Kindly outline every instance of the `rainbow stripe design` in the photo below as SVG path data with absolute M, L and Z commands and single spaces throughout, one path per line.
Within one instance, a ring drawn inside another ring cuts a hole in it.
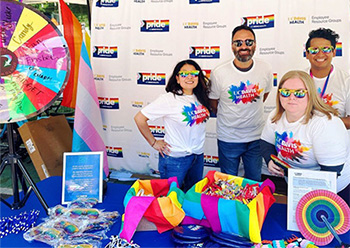
M 276 87 L 277 87 L 278 82 L 277 73 L 273 73 L 273 86 Z
M 336 43 L 335 52 L 336 50 L 336 56 L 342 56 L 342 44 L 343 43 L 340 42 Z
M 196 184 L 186 193 L 183 205 L 183 208 L 186 214 L 183 224 L 191 224 L 200 223 L 211 227 L 214 232 L 233 233 L 248 238 L 255 243 L 261 243 L 261 238 L 260 231 L 268 210 L 275 200 L 272 194 L 274 190 L 274 185 L 269 179 L 260 184 L 260 192 L 252 201 L 246 204 L 236 200 L 228 200 L 212 196 L 201 194 L 207 186 L 218 180 L 233 180 L 238 185 L 243 187 L 247 184 L 254 184 L 258 182 L 243 178 L 222 173 L 215 171 L 209 171 L 205 178 Z
M 177 181 L 176 177 L 172 177 L 168 179 L 142 180 L 137 180 L 128 191 L 124 199 L 125 212 L 122 218 L 122 226 L 121 228 L 120 237 L 130 241 L 142 217 L 144 217 L 149 221 L 155 224 L 159 233 L 161 233 L 171 229 L 180 224 L 185 216 L 185 214 L 181 207 L 184 198 L 184 194 L 178 187 Z
M 64 26 L 64 36 L 67 42 L 70 53 L 71 59 L 71 69 L 68 82 L 63 92 L 63 97 L 61 105 L 66 107 L 75 108 L 76 100 L 78 79 L 79 69 L 80 56 L 83 39 L 81 25 L 80 23 L 63 0 L 59 0 L 61 9 L 62 17 L 62 22 Z
M 350 230 L 350 209 L 346 202 L 336 194 L 330 191 L 324 190 L 314 190 L 304 195 L 299 202 L 296 209 L 296 221 L 299 229 L 303 236 L 307 239 L 314 242 L 315 244 L 324 246 L 330 243 L 334 237 L 328 228 L 326 224 L 320 217 L 321 215 L 325 216 L 327 220 L 338 234 L 343 234 Z

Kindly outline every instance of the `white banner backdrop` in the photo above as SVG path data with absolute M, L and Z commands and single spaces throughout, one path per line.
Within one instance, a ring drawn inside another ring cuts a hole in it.
M 130 171 L 136 173 L 149 173 L 151 168 L 157 170 L 158 162 L 158 155 L 142 137 L 135 124 L 133 118 L 137 112 L 165 91 L 165 85 L 176 63 L 185 59 L 195 59 L 209 75 L 212 69 L 225 61 L 233 58 L 231 47 L 231 33 L 234 27 L 245 22 L 254 29 L 257 39 L 257 47 L 255 56 L 268 61 L 272 66 L 274 74 L 274 87 L 265 104 L 265 114 L 269 113 L 274 108 L 277 83 L 284 73 L 292 69 L 305 69 L 309 64 L 304 55 L 304 47 L 310 31 L 322 27 L 331 28 L 341 36 L 336 48 L 337 56 L 332 60 L 335 65 L 349 71 L 349 0 L 296 0 L 290 1 L 270 0 L 100 0 L 93 2 L 91 31 L 92 65 L 101 108 L 109 165 L 111 169 Z M 218 161 L 217 155 L 215 117 L 208 121 L 205 148 L 205 165 L 216 166 Z M 149 123 L 154 136 L 161 138 L 165 135 L 162 120 Z

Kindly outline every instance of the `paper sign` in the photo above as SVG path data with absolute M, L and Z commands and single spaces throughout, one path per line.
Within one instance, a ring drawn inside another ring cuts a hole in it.
M 62 195 L 62 204 L 67 204 L 79 198 L 96 198 L 100 203 L 102 202 L 103 180 L 103 151 L 99 152 L 65 152 L 63 162 L 63 172 Z

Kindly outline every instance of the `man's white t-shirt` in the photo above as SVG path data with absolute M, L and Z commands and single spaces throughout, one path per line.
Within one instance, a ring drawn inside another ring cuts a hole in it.
M 263 110 L 263 96 L 270 91 L 273 83 L 273 73 L 269 64 L 259 59 L 253 59 L 253 66 L 248 72 L 242 72 L 236 68 L 231 60 L 215 68 L 211 73 L 211 77 L 212 85 L 209 97 L 211 99 L 219 100 L 217 114 L 217 138 L 222 141 L 238 143 L 254 141 L 259 139 L 264 125 Z

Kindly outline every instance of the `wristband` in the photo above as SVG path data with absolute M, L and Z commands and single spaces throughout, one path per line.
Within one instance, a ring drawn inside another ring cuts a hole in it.
M 155 144 L 157 140 L 155 139 L 151 147 L 153 147 Z

